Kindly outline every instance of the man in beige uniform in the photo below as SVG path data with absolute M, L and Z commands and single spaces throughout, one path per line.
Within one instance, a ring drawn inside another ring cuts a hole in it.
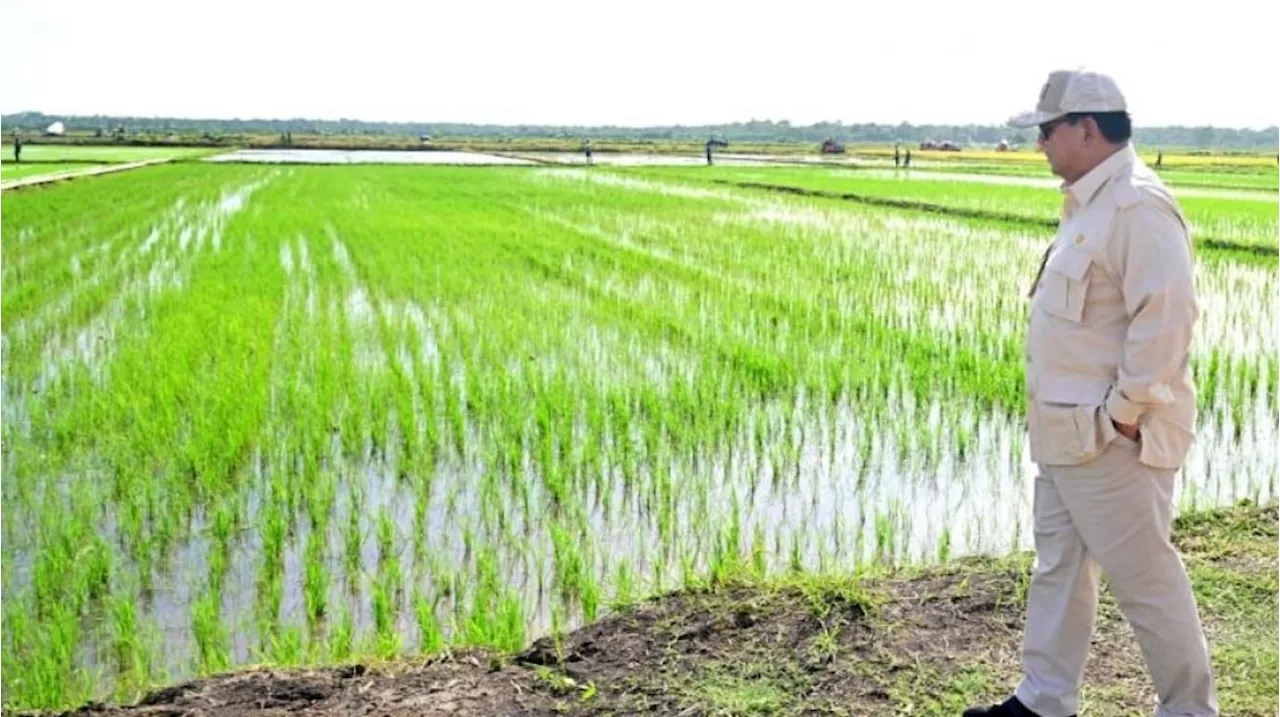
M 1192 445 L 1197 400 L 1187 357 L 1198 312 L 1193 282 L 1193 254 L 1185 221 L 1172 195 L 1129 145 L 1131 126 L 1124 99 L 1112 78 L 1092 72 L 1062 71 L 1050 74 L 1035 111 L 1011 119 L 1011 126 L 1040 128 L 1039 142 L 1054 173 L 1063 178 L 1064 210 L 1056 238 L 1046 252 L 1032 289 L 1026 358 L 1030 452 L 1039 469 L 1034 492 L 1034 532 L 1037 560 L 1030 587 L 1023 647 L 1023 680 L 1012 697 L 1001 705 L 967 710 L 965 716 L 1067 717 L 1075 714 L 1097 606 L 1100 570 L 1106 574 L 1121 609 L 1136 634 L 1160 700 L 1158 716 L 1219 714 L 1208 650 L 1185 567 L 1170 539 L 1175 476 Z

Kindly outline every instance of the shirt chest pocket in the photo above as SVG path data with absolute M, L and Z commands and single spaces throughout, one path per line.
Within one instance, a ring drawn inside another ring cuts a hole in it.
M 1039 304 L 1046 313 L 1061 319 L 1078 324 L 1083 320 L 1092 262 L 1090 253 L 1074 246 L 1065 246 L 1054 252 L 1046 265 L 1040 289 Z

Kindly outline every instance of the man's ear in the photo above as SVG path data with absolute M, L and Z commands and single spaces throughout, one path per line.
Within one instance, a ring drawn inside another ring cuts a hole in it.
M 1102 134 L 1094 116 L 1086 116 L 1081 119 L 1081 125 L 1083 129 L 1083 138 L 1086 144 L 1102 139 Z

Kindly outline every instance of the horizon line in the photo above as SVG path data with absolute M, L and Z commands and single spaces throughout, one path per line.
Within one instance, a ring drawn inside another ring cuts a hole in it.
M 747 124 L 754 122 L 777 124 L 785 123 L 794 128 L 815 127 L 819 125 L 900 127 L 905 126 L 997 127 L 1019 130 L 1008 126 L 1006 122 L 914 122 L 906 120 L 897 122 L 867 121 L 848 122 L 844 120 L 834 119 L 797 124 L 788 119 L 752 118 L 744 120 L 692 123 L 679 122 L 651 124 L 514 122 L 446 120 L 406 120 L 364 119 L 356 117 L 323 118 L 300 116 L 222 116 L 139 115 L 112 113 L 51 113 L 38 110 L 22 110 L 14 112 L 0 113 L 0 120 L 24 114 L 32 114 L 56 118 L 128 118 L 152 121 L 175 120 L 190 122 L 326 122 L 330 123 L 353 122 L 372 124 L 449 125 L 552 128 L 613 128 L 637 130 L 668 128 L 692 128 Z M 1228 130 L 1257 132 L 1280 131 L 1280 125 L 1275 124 L 1261 127 L 1219 125 L 1159 124 L 1143 125 L 1135 124 L 1133 129 L 1163 129 L 1167 128 Z

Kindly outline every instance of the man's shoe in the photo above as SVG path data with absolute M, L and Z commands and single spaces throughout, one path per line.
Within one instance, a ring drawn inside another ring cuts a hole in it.
M 963 717 L 1040 717 L 1027 708 L 1014 696 L 1000 704 L 983 707 L 970 708 L 963 713 Z

